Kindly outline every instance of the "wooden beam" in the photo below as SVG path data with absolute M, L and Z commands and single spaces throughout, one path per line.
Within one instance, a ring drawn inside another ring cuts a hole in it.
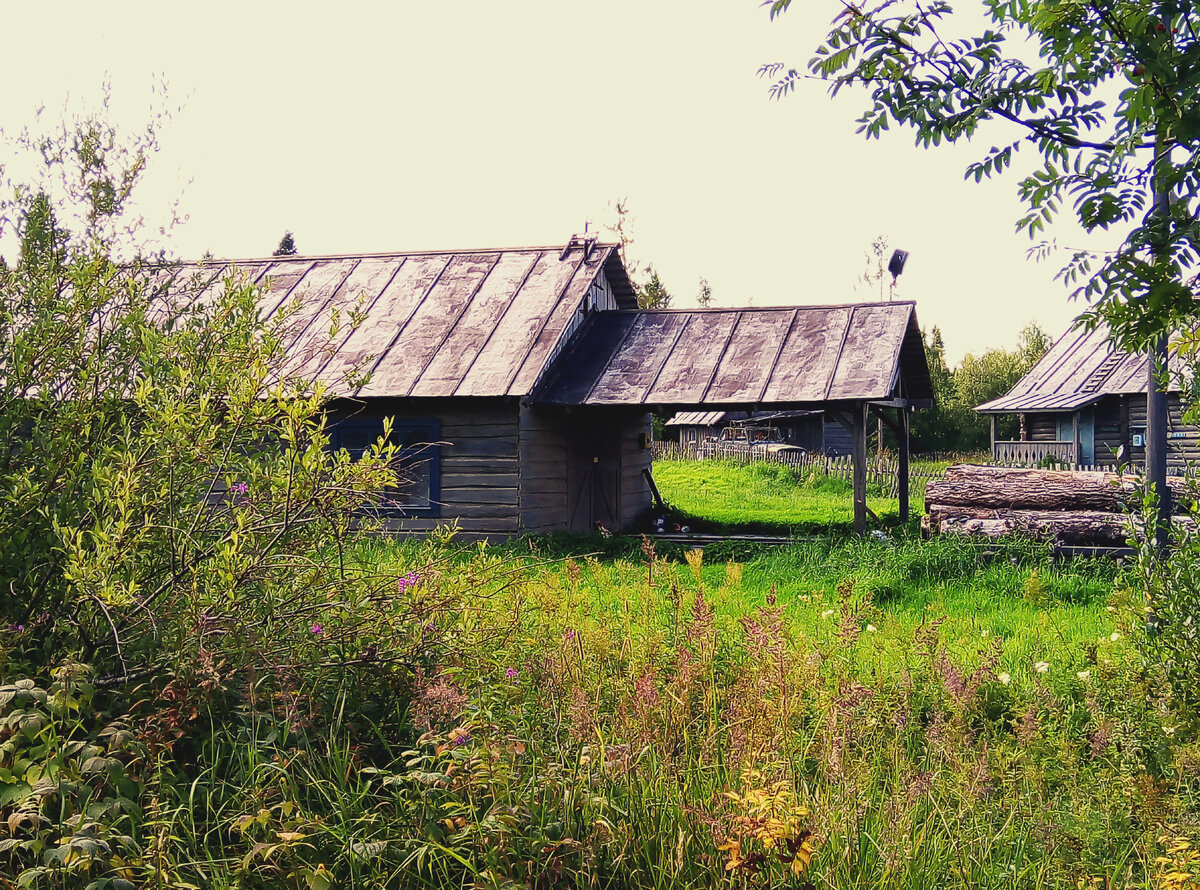
M 867 530 L 866 481 L 867 467 L 867 407 L 865 403 L 860 403 L 853 409 L 853 488 L 854 510 L 854 527 L 857 534 L 864 535 Z
M 997 436 L 997 415 L 994 414 L 989 415 L 990 425 L 990 453 L 992 458 L 995 459 L 996 453 L 995 447 Z
M 654 500 L 657 509 L 661 510 L 665 509 L 665 505 L 653 478 L 651 468 L 648 467 L 641 470 L 648 484 Z
M 910 513 L 909 461 L 910 457 L 910 418 L 908 410 L 901 408 L 897 412 L 897 420 L 901 430 L 898 434 L 898 490 L 900 519 L 902 523 L 909 519 Z
M 1077 466 L 1080 464 L 1081 449 L 1080 412 L 1078 409 L 1072 413 L 1072 424 L 1073 454 L 1072 463 Z

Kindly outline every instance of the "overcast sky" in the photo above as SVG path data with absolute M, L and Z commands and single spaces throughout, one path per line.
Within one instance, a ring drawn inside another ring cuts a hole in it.
M 772 101 L 756 69 L 765 62 L 806 63 L 839 4 L 834 0 L 805 0 L 773 24 L 756 0 L 541 0 L 357 3 L 40 3 L 8 4 L 0 127 L 12 133 L 40 106 L 58 118 L 65 98 L 94 102 L 106 77 L 113 88 L 113 119 L 128 128 L 145 125 L 154 83 L 165 79 L 174 113 L 152 167 L 151 194 L 161 207 L 179 191 L 189 221 L 173 233 L 169 246 L 177 257 L 268 255 L 288 229 L 304 254 L 560 244 L 590 220 L 603 225 L 610 203 L 623 199 L 632 212 L 633 258 L 654 264 L 681 307 L 691 304 L 703 275 L 721 306 L 837 303 L 879 298 L 857 284 L 871 240 L 880 233 L 911 254 L 897 296 L 915 301 L 922 326 L 941 326 L 952 359 L 993 346 L 1012 348 L 1023 325 L 1035 319 L 1057 337 L 1081 308 L 1053 278 L 1065 257 L 1037 263 L 1027 259 L 1030 240 L 1013 232 L 1020 211 L 1014 177 L 980 185 L 962 180 L 966 163 L 993 143 L 1017 138 L 1011 130 L 996 127 L 976 147 L 920 151 L 906 130 L 870 143 L 853 133 L 865 97 L 848 92 L 831 101 L 822 83 L 808 82 L 784 101 Z M 1059 240 L 1078 247 L 1082 236 L 1068 229 Z

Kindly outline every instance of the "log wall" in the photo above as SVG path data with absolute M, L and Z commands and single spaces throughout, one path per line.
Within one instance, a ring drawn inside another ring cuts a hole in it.
M 416 420 L 437 419 L 441 426 L 440 465 L 440 491 L 437 508 L 429 514 L 389 518 L 384 525 L 388 530 L 400 533 L 421 533 L 455 521 L 467 538 L 510 535 L 518 533 L 519 441 L 518 406 L 516 400 L 496 398 L 472 399 L 372 400 L 361 408 L 366 414 Z
M 518 506 L 521 529 L 533 533 L 544 533 L 567 529 L 569 523 L 568 506 L 568 466 L 567 417 L 564 411 L 532 408 L 524 408 L 520 410 L 519 427 L 519 462 L 521 469 Z

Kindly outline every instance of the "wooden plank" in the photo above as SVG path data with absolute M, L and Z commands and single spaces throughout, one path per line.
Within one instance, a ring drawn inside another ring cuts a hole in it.
M 348 314 L 359 306 L 360 300 L 367 317 L 363 324 L 375 323 L 370 316 L 372 306 L 401 265 L 401 259 L 365 259 L 359 263 L 329 300 L 310 318 L 307 326 L 299 332 L 288 350 L 288 359 L 283 372 L 309 380 L 316 380 L 334 352 L 344 344 L 354 329 Z M 338 330 L 333 331 L 335 312 L 338 317 Z M 335 384 L 334 378 L 322 376 L 326 383 Z
M 352 259 L 322 260 L 314 262 L 305 275 L 294 285 L 286 296 L 276 300 L 273 308 L 262 311 L 265 318 L 291 309 L 286 324 L 285 345 L 290 346 L 303 331 L 314 316 L 321 311 L 355 267 L 359 261 Z M 278 296 L 272 290 L 272 297 Z
M 716 312 L 694 315 L 664 364 L 655 383 L 644 401 L 650 404 L 700 404 L 711 380 L 730 334 L 739 316 L 738 312 Z
M 544 324 L 562 292 L 573 276 L 580 257 L 562 263 L 555 252 L 542 252 L 525 282 L 509 302 L 504 313 L 496 323 L 490 336 L 455 391 L 457 395 L 494 395 L 510 393 L 510 385 L 542 330 Z
M 515 508 L 518 503 L 517 487 L 497 488 L 478 487 L 468 488 L 448 488 L 442 487 L 439 502 L 455 510 L 489 506 L 504 506 Z
M 1070 338 L 1067 348 L 1042 370 L 1039 376 L 1036 392 L 1040 394 L 1077 391 L 1090 374 L 1102 363 L 1109 353 L 1109 344 L 1100 331 L 1092 332 L 1081 329 L 1066 336 Z
M 850 318 L 850 308 L 837 307 L 819 311 L 800 312 L 787 341 L 783 345 L 763 398 L 765 402 L 780 401 L 823 401 Z
M 445 255 L 411 257 L 401 266 L 371 307 L 370 322 L 355 329 L 320 373 L 323 380 L 335 379 L 354 367 L 374 368 L 396 339 L 403 336 L 404 330 L 411 316 L 450 261 Z M 361 396 L 403 395 L 406 391 L 388 392 L 386 388 L 377 384 L 358 390 Z
M 516 515 L 488 517 L 474 517 L 457 515 L 443 510 L 443 516 L 436 518 L 398 518 L 386 520 L 384 524 L 385 529 L 395 532 L 426 532 L 443 525 L 448 525 L 457 520 L 461 530 L 469 532 L 486 533 L 505 535 L 518 533 L 518 519 Z
M 460 520 L 475 519 L 505 519 L 511 517 L 515 523 L 518 510 L 516 502 L 511 503 L 499 504 L 470 504 L 446 503 L 442 510 L 443 515 L 459 518 Z
M 459 457 L 469 457 L 518 458 L 517 438 L 513 436 L 487 439 L 467 440 L 461 443 L 451 443 L 446 447 L 453 448 L 455 455 Z
M 637 320 L 637 316 L 630 313 L 592 314 L 588 322 L 589 327 L 582 336 L 587 349 L 576 349 L 572 351 L 562 369 L 560 377 L 546 394 L 546 398 L 560 405 L 579 405 L 584 403 L 592 389 L 603 376 L 610 359 L 617 351 Z
M 638 317 L 621 345 L 620 351 L 608 364 L 603 374 L 594 386 L 589 401 L 629 404 L 638 404 L 644 401 L 670 353 L 669 349 L 687 324 L 688 315 L 655 313 Z
M 443 462 L 442 466 L 441 483 L 443 491 L 450 489 L 495 488 L 516 488 L 520 477 L 515 469 L 491 473 L 485 472 L 458 472 Z
M 461 382 L 480 354 L 503 314 L 529 274 L 539 255 L 531 252 L 502 253 L 456 324 L 430 362 L 411 394 L 418 396 L 456 393 Z
M 264 317 L 272 315 L 289 297 L 295 287 L 317 263 L 311 260 L 283 259 L 272 262 L 265 271 L 262 280 L 266 289 L 258 307 Z
M 866 501 L 866 463 L 867 459 L 866 404 L 859 404 L 852 409 L 854 437 L 853 464 L 853 481 L 854 523 L 855 533 L 862 535 L 866 533 L 867 510 Z
M 706 402 L 758 401 L 766 390 L 770 380 L 773 358 L 778 355 L 796 314 L 796 310 L 758 310 L 744 312 L 742 318 L 705 396 Z
M 565 518 L 566 512 L 566 490 L 565 483 L 560 490 L 539 492 L 527 494 L 523 493 L 520 500 L 521 511 L 532 510 L 548 510 L 561 508 L 560 512 Z
M 478 255 L 455 255 L 429 289 L 426 297 L 416 307 L 401 332 L 397 333 L 375 364 L 372 380 L 361 390 L 360 395 L 411 395 L 427 366 L 456 325 L 458 319 L 497 260 L 494 254 Z M 453 386 L 442 390 L 424 389 L 423 396 L 453 396 Z
M 897 418 L 900 429 L 898 433 L 898 464 L 897 469 L 899 510 L 900 522 L 906 522 L 910 517 L 910 471 L 909 467 L 910 451 L 910 412 L 906 409 L 902 408 L 897 411 Z M 993 452 L 994 448 L 994 422 L 993 424 Z
M 828 399 L 869 399 L 886 398 L 890 396 L 900 348 L 907 325 L 907 313 L 896 312 L 897 304 L 859 306 L 854 308 L 846 338 L 833 373 L 833 383 L 828 392 Z
M 441 426 L 443 438 L 449 441 L 458 441 L 476 438 L 491 438 L 497 436 L 517 436 L 518 428 L 514 418 L 512 422 L 502 423 L 488 423 L 482 422 L 477 424 L 443 421 Z
M 531 392 L 543 371 L 549 364 L 572 322 L 580 317 L 576 315 L 592 283 L 602 271 L 603 266 L 598 261 L 598 255 L 594 255 L 592 263 L 578 265 L 572 278 L 557 303 L 549 314 L 509 388 L 509 395 L 525 395 Z

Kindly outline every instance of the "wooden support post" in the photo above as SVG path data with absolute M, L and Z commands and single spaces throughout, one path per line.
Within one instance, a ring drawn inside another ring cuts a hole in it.
M 1077 409 L 1072 415 L 1072 463 L 1076 469 L 1080 465 L 1081 450 L 1080 421 L 1080 413 Z
M 861 535 L 866 533 L 867 529 L 866 481 L 867 443 L 867 403 L 859 403 L 853 407 L 853 478 L 854 524 L 855 532 Z
M 902 523 L 909 519 L 910 513 L 909 461 L 910 457 L 910 416 L 907 408 L 898 408 L 897 412 L 900 431 L 898 435 L 898 490 L 900 519 Z
M 993 461 L 996 457 L 997 420 L 997 415 L 994 414 L 989 415 L 990 425 L 990 451 Z

